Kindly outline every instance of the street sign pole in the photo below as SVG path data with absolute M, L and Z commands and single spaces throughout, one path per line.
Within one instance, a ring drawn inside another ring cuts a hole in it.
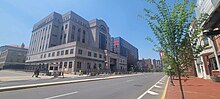
M 168 68 L 169 72 L 170 80 L 171 85 L 174 86 L 174 85 L 171 72 L 171 66 L 169 64 Z

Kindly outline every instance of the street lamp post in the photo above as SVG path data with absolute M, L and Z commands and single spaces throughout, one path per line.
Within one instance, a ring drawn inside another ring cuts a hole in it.
M 174 85 L 171 72 L 171 66 L 169 64 L 168 68 L 169 72 L 170 80 L 171 85 L 173 85 L 174 87 Z

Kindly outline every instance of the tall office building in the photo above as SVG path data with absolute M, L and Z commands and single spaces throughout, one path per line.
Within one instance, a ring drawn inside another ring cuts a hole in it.
M 118 37 L 110 39 L 112 40 L 111 49 L 112 51 L 117 53 L 122 56 L 127 57 L 127 61 L 128 69 L 129 70 L 133 69 L 131 68 L 135 69 L 137 65 L 138 57 L 138 49 L 122 38 L 121 37 Z
M 45 68 L 51 69 L 50 66 L 59 66 L 57 70 L 65 70 L 69 73 L 74 73 L 80 71 L 87 72 L 91 70 L 95 70 L 98 68 L 102 70 L 115 72 L 116 71 L 123 71 L 127 69 L 127 58 L 123 56 L 110 52 L 110 39 L 109 28 L 106 23 L 102 20 L 98 19 L 93 19 L 95 20 L 88 21 L 75 13 L 71 11 L 63 15 L 55 12 L 50 14 L 35 24 L 33 28 L 30 44 L 26 62 L 30 65 L 39 65 Z

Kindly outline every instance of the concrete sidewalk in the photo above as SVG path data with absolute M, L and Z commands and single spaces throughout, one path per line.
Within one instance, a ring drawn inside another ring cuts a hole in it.
M 185 99 L 220 99 L 220 93 L 219 95 L 220 89 L 220 83 L 213 82 L 212 80 L 207 80 L 199 78 L 193 77 L 191 77 L 187 79 L 189 80 L 184 81 L 184 79 L 182 80 L 184 93 L 185 97 Z M 174 80 L 174 82 L 175 86 L 172 86 L 169 81 L 169 83 L 168 88 L 166 94 L 166 98 L 164 99 L 181 99 L 180 89 L 179 82 L 178 80 Z
M 48 79 L 52 79 L 55 77 L 51 76 L 41 75 L 43 74 L 39 75 L 39 77 L 38 78 L 34 77 L 31 76 L 33 75 L 25 76 L 10 76 L 0 77 L 0 82 L 16 81 L 31 80 L 35 80 Z M 64 77 L 67 78 L 74 78 L 83 77 L 87 77 L 87 75 L 80 75 L 82 76 L 70 74 L 65 74 Z M 59 76 L 56 78 L 63 78 L 63 76 Z
M 34 77 L 32 77 L 33 73 L 31 72 L 18 71 L 12 70 L 4 70 L 0 71 L 0 82 L 16 81 L 32 80 L 48 79 L 51 79 L 55 77 L 51 76 L 47 76 L 43 73 L 40 73 L 39 77 L 38 78 Z M 88 75 L 80 75 L 82 76 L 70 74 L 65 74 L 64 77 L 72 78 L 79 77 L 85 77 Z M 61 78 L 64 76 L 60 76 L 57 78 Z

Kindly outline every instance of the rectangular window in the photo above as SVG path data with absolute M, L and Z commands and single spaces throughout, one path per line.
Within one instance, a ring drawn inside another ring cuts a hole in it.
M 46 54 L 44 54 L 44 58 L 46 58 Z
M 103 55 L 99 54 L 99 58 L 102 58 L 102 56 Z
M 43 54 L 39 57 L 42 58 L 43 58 Z
M 62 68 L 63 62 L 60 62 L 60 64 L 59 68 Z
M 69 62 L 69 68 L 72 68 L 72 62 Z
M 102 65 L 100 64 L 99 64 L 99 68 L 100 70 Z
M 81 62 L 77 62 L 77 69 L 81 69 Z
M 52 52 L 52 57 L 56 56 L 55 55 L 55 52 Z
M 82 44 L 83 43 L 85 43 L 85 37 L 86 33 L 84 29 L 83 32 Z
M 70 49 L 70 54 L 73 54 L 74 49 Z
M 57 55 L 55 56 L 59 56 L 60 55 L 60 51 L 57 51 Z
M 82 50 L 80 49 L 78 49 L 78 54 L 82 55 Z
M 79 28 L 77 34 L 77 41 L 81 41 L 80 40 L 81 28 Z
M 66 56 L 69 52 L 69 50 L 65 50 L 65 54 Z
M 71 38 L 70 42 L 73 42 L 74 40 L 74 33 L 71 34 Z
M 64 51 L 61 51 L 61 55 L 64 55 Z
M 67 62 L 64 62 L 64 68 L 67 68 Z
M 51 53 L 48 53 L 48 57 L 52 56 L 51 55 Z
M 91 56 L 91 52 L 89 50 L 88 52 L 88 56 Z
M 94 53 L 94 57 L 97 57 L 97 53 Z

